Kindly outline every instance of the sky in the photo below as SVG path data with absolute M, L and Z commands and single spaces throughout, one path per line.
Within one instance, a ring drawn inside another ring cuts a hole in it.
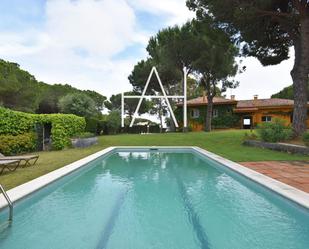
M 78 88 L 94 90 L 108 96 L 133 89 L 127 79 L 135 64 L 142 59 L 147 58 L 146 46 L 150 37 L 156 34 L 160 29 L 178 24 L 179 26 L 194 17 L 194 13 L 188 10 L 185 4 L 185 0 L 0 0 L 0 58 L 20 64 L 21 68 L 26 70 L 35 76 L 37 80 L 52 84 L 57 83 L 66 83 Z M 256 93 L 261 98 L 267 98 L 292 83 L 290 74 L 293 64 L 293 54 L 291 53 L 292 58 L 276 66 L 264 67 L 254 58 L 245 58 L 241 64 L 247 66 L 247 71 L 235 77 L 240 83 L 240 87 L 234 90 L 228 90 L 227 95 L 235 94 L 237 99 L 251 99 Z

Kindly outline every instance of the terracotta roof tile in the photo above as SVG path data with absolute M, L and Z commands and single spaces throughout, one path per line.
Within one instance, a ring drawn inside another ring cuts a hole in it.
M 274 98 L 272 99 L 266 99 L 248 100 L 242 100 L 238 101 L 236 109 L 237 108 L 246 108 L 261 107 L 280 106 L 293 106 L 295 101 L 287 99 L 282 99 Z
M 270 107 L 291 106 L 295 105 L 293 100 L 285 99 L 274 98 L 270 99 L 242 100 L 234 100 L 228 99 L 221 97 L 214 97 L 213 101 L 215 105 L 216 104 L 237 104 L 236 109 L 237 110 L 256 108 L 263 107 Z M 196 106 L 207 105 L 208 102 L 206 97 L 197 97 L 199 98 L 192 99 L 187 101 L 187 105 L 190 106 Z M 176 105 L 181 106 L 184 104 L 181 102 Z M 309 106 L 309 101 L 308 104 Z
M 187 101 L 187 105 L 189 106 L 202 105 L 207 105 L 208 101 L 207 102 L 207 97 L 197 97 L 199 98 L 192 99 Z M 213 101 L 215 105 L 216 104 L 235 104 L 238 102 L 235 100 L 228 99 L 221 97 L 214 97 Z M 177 104 L 180 106 L 181 106 L 184 104 L 182 103 Z

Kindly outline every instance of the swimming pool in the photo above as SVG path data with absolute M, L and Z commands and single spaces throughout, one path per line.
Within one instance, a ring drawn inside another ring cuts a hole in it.
M 95 156 L 84 166 L 23 199 L 15 204 L 13 224 L 5 223 L 7 212 L 0 213 L 0 248 L 34 248 L 83 248 L 135 248 L 178 248 L 240 249 L 275 248 L 307 249 L 309 244 L 309 210 L 250 180 L 218 162 L 205 156 L 195 149 L 114 149 L 94 160 Z

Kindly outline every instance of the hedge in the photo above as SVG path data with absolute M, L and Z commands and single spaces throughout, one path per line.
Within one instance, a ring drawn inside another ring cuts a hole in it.
M 86 123 L 84 118 L 71 114 L 31 114 L 20 112 L 14 111 L 0 107 L 0 135 L 18 135 L 26 133 L 35 131 L 35 126 L 38 124 L 43 124 L 50 123 L 52 126 L 51 134 L 52 144 L 53 149 L 60 150 L 66 147 L 71 145 L 70 138 L 83 132 L 85 128 Z
M 17 135 L 25 133 L 34 130 L 34 128 L 36 120 L 36 115 L 34 114 L 22 113 L 24 112 L 13 111 L 9 109 L 3 108 L 0 107 L 0 135 L 5 134 L 13 135 Z
M 36 148 L 36 144 L 37 138 L 35 133 L 31 132 L 30 133 L 26 133 L 18 135 L 0 135 L 0 152 L 5 155 L 13 155 L 21 153 L 31 152 L 35 150 Z

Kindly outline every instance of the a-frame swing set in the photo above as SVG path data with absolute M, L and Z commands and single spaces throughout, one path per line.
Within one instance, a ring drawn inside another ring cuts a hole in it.
M 130 98 L 134 98 L 139 99 L 139 101 L 136 109 L 130 124 L 131 128 L 134 124 L 135 120 L 138 115 L 139 110 L 143 99 L 148 98 L 152 99 L 157 98 L 164 99 L 166 102 L 173 121 L 177 129 L 179 126 L 169 101 L 169 99 L 182 99 L 183 101 L 183 127 L 185 132 L 187 129 L 187 69 L 185 68 L 183 69 L 184 73 L 183 91 L 183 95 L 181 96 L 175 96 L 167 95 L 160 78 L 157 70 L 156 67 L 153 67 L 148 78 L 147 83 L 146 81 L 145 87 L 141 95 L 132 96 L 128 95 L 124 95 L 124 93 L 122 93 L 121 98 L 121 123 L 122 129 L 125 125 L 124 121 L 125 117 L 124 104 L 125 99 Z M 159 95 L 146 95 L 146 92 L 153 74 L 155 74 L 157 78 L 159 85 L 163 95 L 157 96 Z

